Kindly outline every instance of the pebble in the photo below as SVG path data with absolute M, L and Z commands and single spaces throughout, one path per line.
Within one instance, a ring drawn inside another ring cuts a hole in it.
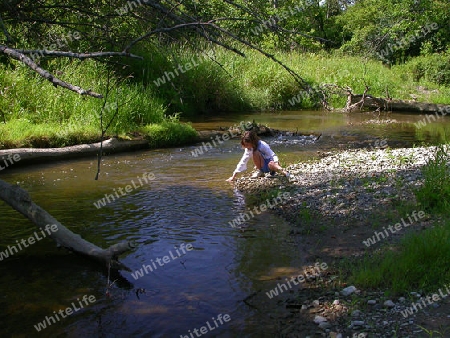
M 395 307 L 395 303 L 391 300 L 387 300 L 384 302 L 384 306 L 390 308 L 391 308 Z
M 354 286 L 350 286 L 345 288 L 341 291 L 341 294 L 345 297 L 349 296 L 350 295 L 356 291 L 356 287 Z
M 365 322 L 363 321 L 352 321 L 351 324 L 353 327 L 362 326 L 366 325 L 365 324 Z
M 325 322 L 328 320 L 325 317 L 317 315 L 316 317 L 315 315 L 314 322 L 314 323 L 319 324 L 323 322 Z
M 359 310 L 354 310 L 351 315 L 352 317 L 356 317 L 356 318 L 361 316 L 362 312 Z
M 321 322 L 318 327 L 323 330 L 325 330 L 330 328 L 333 326 L 328 322 Z

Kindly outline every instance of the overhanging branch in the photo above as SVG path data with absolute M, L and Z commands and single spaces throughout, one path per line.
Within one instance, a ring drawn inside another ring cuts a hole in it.
M 17 49 L 10 48 L 4 45 L 0 45 L 0 52 L 23 63 L 53 84 L 55 87 L 60 86 L 67 89 L 77 93 L 81 95 L 85 95 L 90 96 L 97 98 L 101 98 L 104 96 L 91 90 L 87 90 L 75 85 L 66 82 L 59 79 L 49 72 L 38 65 L 30 58 L 24 54 L 16 50 Z

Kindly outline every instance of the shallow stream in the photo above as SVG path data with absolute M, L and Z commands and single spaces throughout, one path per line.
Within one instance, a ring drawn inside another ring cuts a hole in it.
M 136 241 L 137 249 L 121 257 L 121 261 L 133 270 L 133 274 L 124 271 L 110 276 L 110 296 L 106 295 L 108 271 L 85 259 L 56 248 L 53 241 L 46 238 L 0 261 L 0 337 L 195 337 L 194 329 L 202 336 L 219 337 L 277 337 L 278 324 L 268 317 L 266 311 L 277 306 L 276 299 L 268 299 L 265 308 L 253 308 L 243 300 L 255 293 L 269 291 L 277 280 L 313 261 L 305 255 L 301 241 L 290 236 L 290 227 L 285 221 L 267 212 L 250 219 L 245 225 L 245 233 L 228 224 L 246 210 L 246 198 L 225 181 L 231 174 L 242 153 L 238 140 L 234 139 L 223 143 L 194 158 L 191 153 L 200 145 L 105 156 L 102 163 L 100 179 L 95 182 L 96 158 L 60 161 L 24 167 L 10 167 L 0 173 L 0 178 L 11 183 L 18 183 L 29 192 L 34 201 L 76 233 L 99 246 L 106 247 L 122 240 Z M 317 152 L 336 148 L 375 147 L 377 140 L 385 140 L 390 147 L 439 142 L 450 125 L 447 117 L 423 130 L 417 130 L 413 124 L 424 117 L 410 114 L 391 114 L 387 116 L 372 114 L 341 114 L 321 112 L 297 111 L 219 117 L 192 124 L 199 130 L 214 129 L 253 119 L 274 128 L 304 133 L 323 133 L 316 144 L 304 144 L 283 139 L 266 139 L 285 164 L 314 158 Z M 36 227 L 1 201 L 0 206 L 1 234 L 0 252 L 22 240 L 33 235 Z M 37 332 L 35 325 L 59 310 L 69 307 L 85 295 L 95 295 L 95 302 Z M 133 191 L 104 201 L 105 205 L 99 208 L 94 203 L 125 188 L 133 182 Z M 364 122 L 381 119 L 396 122 L 386 124 Z M 218 320 L 219 313 L 230 318 L 227 322 Z M 201 326 L 208 326 L 208 333 L 200 334 Z M 155 179 L 147 182 L 143 179 L 145 174 Z M 182 252 L 183 245 L 194 250 Z M 134 272 L 141 269 L 141 277 Z

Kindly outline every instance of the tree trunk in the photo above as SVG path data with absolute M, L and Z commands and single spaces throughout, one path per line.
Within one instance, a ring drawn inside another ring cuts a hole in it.
M 72 232 L 60 223 L 46 211 L 32 201 L 28 193 L 17 185 L 12 185 L 4 181 L 0 180 L 0 199 L 4 200 L 9 205 L 32 221 L 44 233 L 56 241 L 58 245 L 64 247 L 73 252 L 84 255 L 117 270 L 123 270 L 132 271 L 127 267 L 118 261 L 118 256 L 134 247 L 131 243 L 126 241 L 113 245 L 106 249 L 103 249 L 85 240 L 79 235 Z M 54 231 L 49 231 L 49 226 L 55 225 L 58 229 Z

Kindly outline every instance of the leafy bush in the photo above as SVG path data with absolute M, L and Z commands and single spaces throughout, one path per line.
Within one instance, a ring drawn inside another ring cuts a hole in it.
M 448 151 L 448 146 L 444 145 L 437 146 L 436 152 L 433 158 L 429 160 L 422 170 L 424 177 L 424 183 L 420 188 L 415 191 L 415 195 L 423 210 L 442 212 L 448 212 L 450 209 L 450 155 Z
M 450 53 L 444 54 L 434 54 L 425 56 L 421 56 L 416 58 L 409 62 L 409 65 L 415 81 L 418 82 L 422 79 L 440 85 L 450 86 Z

